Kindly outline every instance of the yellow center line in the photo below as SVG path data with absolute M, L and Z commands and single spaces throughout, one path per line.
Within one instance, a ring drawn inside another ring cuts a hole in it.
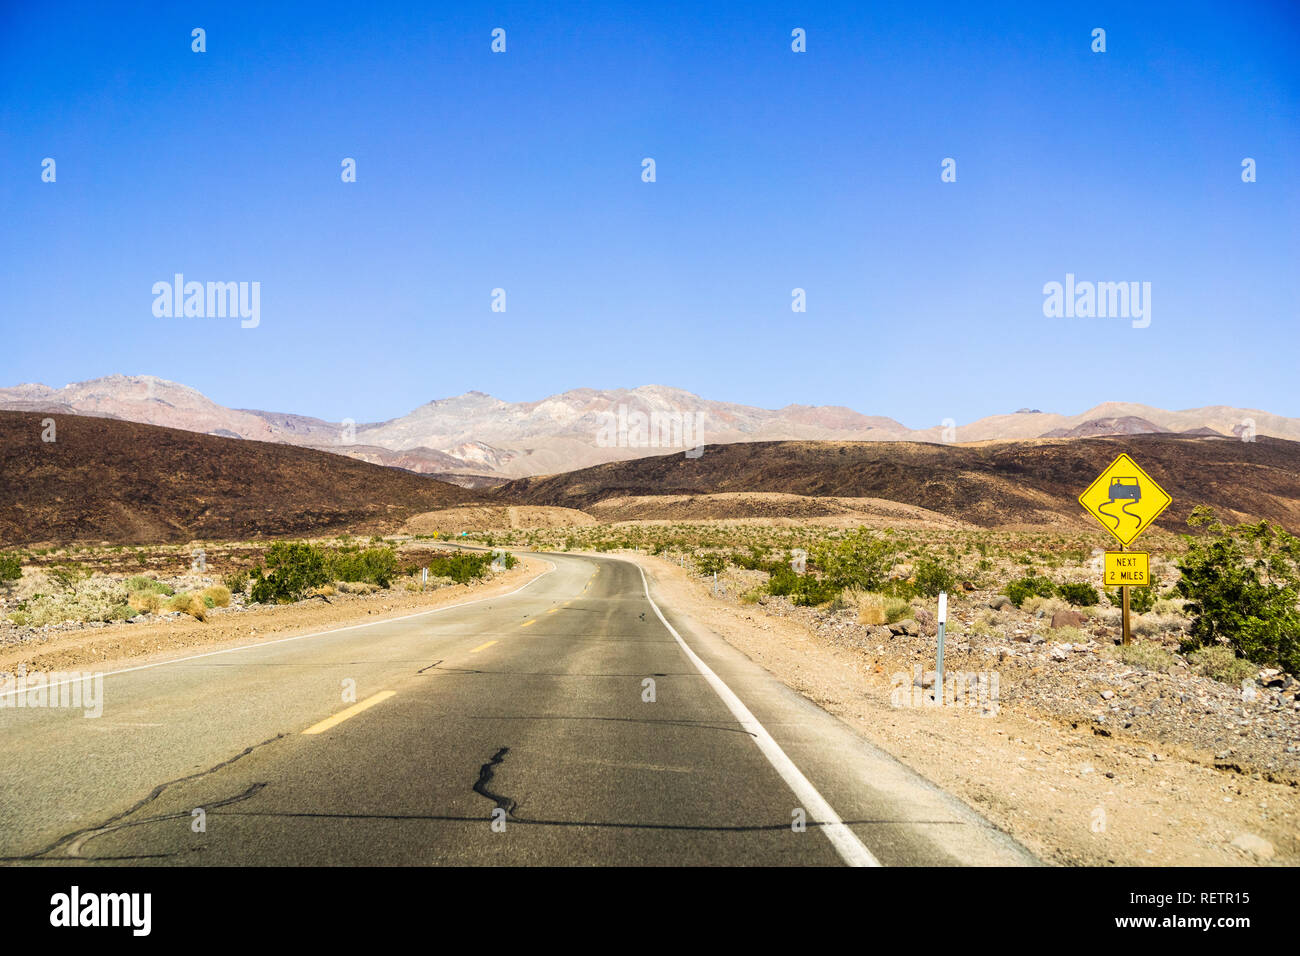
M 392 691 L 382 691 L 310 727 L 302 732 L 305 736 L 319 734 L 366 710 L 375 705 L 394 696 L 396 692 Z
M 470 653 L 476 653 L 485 649 L 494 644 L 498 641 L 494 639 L 495 640 L 490 640 L 479 646 L 471 650 Z
M 521 627 L 526 627 L 536 623 L 537 618 L 535 618 L 528 621 L 521 625 Z
M 550 609 L 545 613 L 550 614 L 556 613 L 560 609 L 558 608 L 554 608 Z

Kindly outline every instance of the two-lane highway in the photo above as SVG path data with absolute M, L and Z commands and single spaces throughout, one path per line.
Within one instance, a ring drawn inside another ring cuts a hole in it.
M 92 720 L 70 709 L 0 709 L 8 770 L 0 790 L 0 855 L 12 862 L 196 864 L 600 864 L 643 865 L 1028 864 L 1033 858 L 958 801 L 920 779 L 720 640 L 653 602 L 640 568 L 623 560 L 575 555 L 544 555 L 554 568 L 512 594 L 388 621 L 229 650 L 105 676 L 103 716 Z

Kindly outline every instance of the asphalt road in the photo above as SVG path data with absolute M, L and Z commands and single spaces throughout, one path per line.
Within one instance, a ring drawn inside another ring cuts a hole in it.
M 0 859 L 16 864 L 123 863 L 195 865 L 298 864 L 519 865 L 961 865 L 1032 864 L 1029 854 L 955 799 L 922 780 L 712 634 L 649 599 L 640 568 L 618 559 L 547 554 L 554 568 L 514 593 L 433 612 L 212 654 L 105 676 L 103 716 L 91 720 L 71 709 L 0 709 L 6 771 L 0 786 Z M 344 697 L 345 682 L 354 682 L 356 705 Z

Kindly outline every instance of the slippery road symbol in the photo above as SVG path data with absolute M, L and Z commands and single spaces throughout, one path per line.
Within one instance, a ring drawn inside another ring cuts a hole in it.
M 1108 519 L 1113 520 L 1113 529 L 1118 529 L 1120 525 L 1120 517 L 1106 510 L 1107 507 L 1121 501 L 1125 502 L 1121 507 L 1121 512 L 1134 520 L 1136 526 L 1141 527 L 1143 520 L 1141 516 L 1128 511 L 1129 506 L 1140 501 L 1142 496 L 1140 483 L 1136 477 L 1111 477 L 1108 489 L 1108 499 L 1103 503 L 1098 505 L 1098 510 Z
M 1129 455 L 1120 455 L 1099 475 L 1079 498 L 1081 505 L 1099 521 L 1121 543 L 1128 545 L 1149 527 L 1171 502 L 1171 497 Z

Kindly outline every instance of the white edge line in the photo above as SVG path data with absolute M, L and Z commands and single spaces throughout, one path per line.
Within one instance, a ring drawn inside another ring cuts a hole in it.
M 640 572 L 647 599 L 660 620 L 674 637 L 684 652 L 709 683 L 744 729 L 752 735 L 756 744 L 815 821 L 822 824 L 821 828 L 845 863 L 851 866 L 882 866 L 880 862 L 858 838 L 781 748 L 741 700 L 725 683 L 689 646 L 665 617 L 651 596 L 644 570 L 639 564 L 634 564 Z
M 515 590 L 499 595 L 492 595 L 456 604 L 430 609 L 396 617 L 350 625 L 325 631 L 315 632 L 213 651 L 107 672 L 98 676 L 107 677 L 176 664 L 223 654 L 255 650 L 288 642 L 340 633 L 349 630 L 391 623 L 476 604 L 488 600 L 507 598 L 523 590 L 557 568 L 551 561 L 545 561 L 550 567 Z M 46 689 L 82 681 L 85 677 L 81 677 L 42 685 Z M 28 689 L 0 692 L 0 698 L 23 693 L 29 693 Z

